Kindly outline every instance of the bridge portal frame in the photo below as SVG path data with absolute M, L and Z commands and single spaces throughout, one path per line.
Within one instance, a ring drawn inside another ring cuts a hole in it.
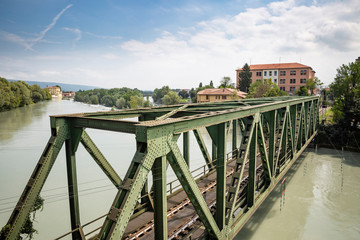
M 51 136 L 7 224 L 6 230 L 0 239 L 13 239 L 18 235 L 48 176 L 61 148 L 65 145 L 68 182 L 68 188 L 71 222 L 73 239 L 85 239 L 81 226 L 76 175 L 76 160 L 75 155 L 80 142 L 85 148 L 118 190 L 117 194 L 97 238 L 102 239 L 120 239 L 139 201 L 139 196 L 148 194 L 146 200 L 154 211 L 155 225 L 155 239 L 167 239 L 167 207 L 166 170 L 168 161 L 195 209 L 210 238 L 217 239 L 232 239 L 247 221 L 314 137 L 318 124 L 319 97 L 314 96 L 310 97 L 286 97 L 251 99 L 213 103 L 178 105 L 163 107 L 90 113 L 50 116 Z M 136 138 L 137 149 L 124 179 L 119 176 L 85 131 L 86 128 L 92 128 L 134 134 Z M 216 191 L 216 211 L 214 217 L 209 209 L 189 169 L 189 131 L 193 131 L 208 168 L 215 168 L 217 178 Z M 230 186 L 226 187 L 226 142 L 230 123 L 233 127 L 232 150 L 233 157 L 236 162 L 233 171 Z M 212 154 L 211 158 L 199 131 L 200 128 L 206 128 L 212 140 Z M 239 196 L 245 165 L 248 169 L 246 196 Z M 263 175 L 262 180 L 256 179 L 257 156 L 260 156 Z M 150 170 L 153 174 L 153 193 L 149 193 L 146 184 Z M 182 153 L 177 144 L 180 134 L 183 134 L 184 148 Z M 138 121 L 123 120 L 134 117 L 138 117 Z M 237 141 L 239 135 L 241 142 Z

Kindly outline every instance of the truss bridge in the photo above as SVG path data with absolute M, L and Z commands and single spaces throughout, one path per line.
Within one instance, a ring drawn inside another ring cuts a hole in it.
M 213 103 L 191 104 L 102 112 L 50 116 L 51 136 L 8 222 L 8 226 L 1 239 L 16 239 L 48 176 L 61 149 L 65 146 L 71 230 L 58 238 L 89 239 L 233 239 L 274 188 L 316 135 L 319 119 L 319 98 L 315 96 L 307 97 L 286 97 L 251 99 Z M 80 142 L 118 191 L 107 213 L 88 223 L 81 223 L 76 166 L 76 153 Z M 120 176 L 107 160 L 85 130 L 88 128 L 133 134 L 136 140 L 136 149 L 125 176 Z M 191 171 L 189 167 L 191 162 L 189 138 L 190 133 L 194 135 L 204 161 L 204 165 Z M 178 179 L 167 182 L 167 168 L 172 168 Z M 204 133 L 211 137 L 211 145 L 204 142 Z M 182 134 L 182 148 L 177 142 Z M 92 229 L 87 228 L 95 223 L 99 226 Z

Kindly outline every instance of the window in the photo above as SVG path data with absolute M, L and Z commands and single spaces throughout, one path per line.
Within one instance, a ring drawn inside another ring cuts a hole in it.
M 272 76 L 272 71 L 269 71 L 269 76 Z
M 267 76 L 267 72 L 265 70 L 264 72 L 264 76 Z
M 261 73 L 263 72 L 256 72 L 256 76 L 261 76 L 262 74 Z
M 290 87 L 290 92 L 294 92 L 295 91 L 295 87 Z
M 286 75 L 286 71 L 280 71 L 280 76 L 285 76 Z
M 274 71 L 274 76 L 277 76 L 277 71 Z
M 300 79 L 300 83 L 306 83 L 306 79 Z
M 290 79 L 290 84 L 295 84 L 296 83 L 296 79 Z
M 290 75 L 296 75 L 296 70 L 291 70 L 290 73 Z
M 302 75 L 306 75 L 307 71 L 308 70 L 301 70 L 300 73 Z
M 285 79 L 280 79 L 280 84 L 285 84 Z
M 274 83 L 277 84 L 277 79 L 274 79 Z
M 227 97 L 226 96 L 222 96 L 222 99 L 226 99 Z
M 280 90 L 285 91 L 285 87 L 280 87 Z
M 206 100 L 210 99 L 209 98 L 209 95 L 206 95 Z

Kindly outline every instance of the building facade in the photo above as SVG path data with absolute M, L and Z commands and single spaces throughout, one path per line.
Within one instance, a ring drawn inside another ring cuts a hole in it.
M 62 96 L 62 92 L 60 87 L 54 86 L 48 86 L 44 89 L 47 89 L 53 98 L 61 98 Z
M 301 86 L 306 86 L 307 79 L 315 77 L 315 71 L 310 67 L 302 64 L 296 63 L 280 63 L 278 64 L 269 64 L 249 65 L 250 68 L 252 83 L 266 79 L 271 79 L 271 81 L 278 85 L 280 89 L 289 93 L 293 93 L 297 91 Z M 240 82 L 239 74 L 242 70 L 242 68 L 236 70 L 236 82 L 237 88 L 239 85 L 239 80 Z
M 242 99 L 246 97 L 247 93 L 240 91 L 236 89 L 226 88 L 208 88 L 210 89 L 205 89 L 198 92 L 197 95 L 197 103 L 212 102 L 228 101 L 233 100 Z

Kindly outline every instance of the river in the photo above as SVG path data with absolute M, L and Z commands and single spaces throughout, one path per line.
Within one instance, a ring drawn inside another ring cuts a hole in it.
M 360 154 L 326 149 L 308 149 L 289 171 L 287 175 L 287 188 L 285 192 L 285 202 L 280 210 L 280 197 L 278 186 L 260 207 L 251 220 L 238 235 L 237 239 L 360 239 L 360 159 Z M 5 225 L 35 166 L 50 136 L 50 126 L 49 115 L 110 110 L 109 108 L 68 101 L 53 101 L 43 102 L 6 112 L 0 113 L 0 226 Z M 70 230 L 65 157 L 65 153 L 62 149 L 40 195 L 45 199 L 44 209 L 36 214 L 35 227 L 39 232 L 34 239 L 53 239 Z M 81 222 L 85 223 L 107 212 L 117 191 L 81 145 L 76 155 L 77 163 L 80 203 Z M 108 160 L 123 178 L 135 151 L 135 139 L 133 135 L 88 129 L 89 134 Z M 191 170 L 204 164 L 194 138 L 191 133 L 190 142 L 191 146 Z M 168 170 L 168 180 L 175 179 L 173 172 Z M 178 143 L 181 149 L 181 137 Z M 205 141 L 209 142 L 205 135 Z

